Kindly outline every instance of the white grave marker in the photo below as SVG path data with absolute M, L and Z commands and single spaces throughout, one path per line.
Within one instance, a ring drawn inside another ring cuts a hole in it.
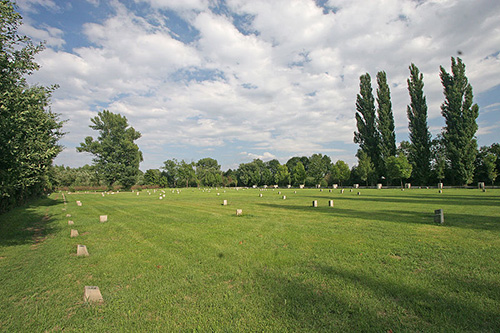
M 89 254 L 85 245 L 77 245 L 77 256 L 89 256 Z
M 101 215 L 99 218 L 100 222 L 107 222 L 107 215 Z
M 236 216 L 241 216 L 242 214 L 242 209 L 237 209 L 236 212 Z
M 101 303 L 103 302 L 103 298 L 99 289 L 99 287 L 95 286 L 85 286 L 84 291 L 84 301 L 87 302 L 96 302 Z
M 312 207 L 317 207 L 318 206 L 317 201 L 318 200 L 314 200 L 313 202 L 312 200 Z
M 75 229 L 71 229 L 70 236 L 71 238 L 79 236 L 79 234 L 77 230 Z

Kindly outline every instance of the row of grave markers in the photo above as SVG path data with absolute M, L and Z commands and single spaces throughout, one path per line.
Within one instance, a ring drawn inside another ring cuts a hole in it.
M 85 302 L 91 302 L 102 303 L 104 300 L 98 286 L 85 286 L 84 289 L 84 298 L 83 296 Z M 86 246 L 78 243 L 77 248 L 76 256 L 81 256 L 86 257 L 90 255 Z M 70 238 L 78 237 L 80 235 L 76 229 L 70 229 Z M 107 215 L 102 215 L 98 218 L 100 222 L 107 222 Z M 81 201 L 76 201 L 77 206 L 79 207 L 83 206 Z M 74 225 L 74 220 L 68 220 L 68 225 Z M 63 195 L 64 204 L 66 205 L 66 200 L 64 194 Z M 66 217 L 71 217 L 71 214 L 66 214 Z M 65 210 L 65 208 L 62 209 Z

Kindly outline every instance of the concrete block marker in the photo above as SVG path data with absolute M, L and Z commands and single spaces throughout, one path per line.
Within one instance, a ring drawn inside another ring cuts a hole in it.
M 77 256 L 89 256 L 89 254 L 85 245 L 77 245 Z
M 104 301 L 98 286 L 85 286 L 84 291 L 84 301 L 87 302 L 94 302 L 101 303 Z
M 71 214 L 66 214 L 66 217 L 71 217 Z
M 79 234 L 77 230 L 75 229 L 71 229 L 70 236 L 71 238 L 79 236 Z
M 81 201 L 76 201 L 77 206 L 82 206 L 82 205 Z
M 353 184 L 354 188 L 358 189 L 359 188 L 359 184 L 354 184 L 354 186 Z
M 357 195 L 360 196 L 362 194 L 359 192 L 357 192 Z
M 440 190 L 437 192 L 441 194 L 442 193 L 444 192 L 440 189 Z
M 343 194 L 344 193 L 344 189 L 341 189 L 340 193 Z
M 237 209 L 236 212 L 236 216 L 242 216 L 242 209 Z
M 101 215 L 99 218 L 99 219 L 101 223 L 103 222 L 107 222 L 107 215 Z
M 74 222 L 71 220 L 69 220 L 68 223 L 68 225 L 74 225 Z
M 312 201 L 312 207 L 318 207 L 318 205 L 317 200 L 313 200 L 315 201 Z
M 286 196 L 285 195 L 282 197 L 284 201 L 285 199 L 286 201 Z
M 223 201 L 222 205 L 225 206 L 227 206 L 227 200 L 223 200 Z
M 328 203 L 329 207 L 334 207 L 334 203 L 333 200 L 329 200 Z
M 379 182 L 376 186 L 377 189 L 382 189 L 382 184 L 380 183 Z
M 444 222 L 444 214 L 443 209 L 439 209 L 434 211 L 434 222 L 437 223 L 443 224 Z
M 259 194 L 259 197 L 263 197 L 263 194 Z
M 443 189 L 444 186 L 443 183 L 438 183 L 438 189 Z

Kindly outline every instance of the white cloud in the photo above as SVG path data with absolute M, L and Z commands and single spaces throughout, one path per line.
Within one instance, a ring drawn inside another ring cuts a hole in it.
M 74 49 L 71 53 L 59 50 L 65 36 L 61 31 L 45 25 L 43 29 L 32 28 L 30 35 L 51 38 L 50 48 L 37 57 L 42 67 L 35 79 L 44 84 L 60 83 L 61 88 L 54 96 L 53 110 L 71 120 L 67 125 L 71 133 L 66 140 L 76 142 L 78 136 L 90 135 L 87 125 L 90 117 L 103 108 L 126 115 L 130 123 L 144 135 L 139 142 L 147 157 L 156 158 L 161 147 L 182 147 L 186 151 L 226 148 L 237 150 L 233 143 L 242 144 L 243 156 L 269 158 L 330 152 L 335 156 L 353 156 L 357 146 L 353 144 L 355 101 L 359 88 L 359 76 L 367 71 L 372 75 L 374 92 L 377 71 L 386 70 L 390 86 L 398 136 L 407 129 L 406 106 L 409 102 L 406 82 L 409 64 L 415 63 L 423 73 L 433 133 L 439 132 L 440 108 L 443 99 L 439 71 L 440 64 L 449 72 L 450 58 L 460 50 L 476 95 L 500 84 L 500 33 L 500 5 L 491 1 L 414 1 L 410 0 L 362 1 L 329 1 L 327 5 L 336 11 L 326 11 L 311 0 L 242 1 L 228 0 L 226 11 L 210 10 L 214 3 L 209 1 L 135 0 L 152 5 L 145 18 L 118 2 L 112 2 L 113 11 L 104 20 L 86 24 L 81 28 L 91 45 Z M 169 27 L 169 20 L 161 18 L 166 9 L 175 11 L 196 34 L 191 42 L 183 42 Z M 243 30 L 234 15 L 246 18 Z M 482 126 L 481 134 L 491 130 Z

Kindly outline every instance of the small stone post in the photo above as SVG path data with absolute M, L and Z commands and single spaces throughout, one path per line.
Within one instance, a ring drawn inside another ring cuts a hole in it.
M 242 214 L 242 209 L 237 209 L 236 212 L 236 216 L 241 216 Z
M 88 250 L 87 249 L 85 245 L 77 245 L 77 256 L 89 256 Z
M 221 205 L 226 206 L 227 206 L 227 200 L 223 200 L 223 204 Z
M 103 302 L 103 298 L 100 292 L 99 287 L 95 286 L 85 286 L 84 291 L 84 302 L 96 302 L 101 303 Z
M 318 207 L 318 205 L 317 200 L 313 200 L 315 201 L 312 201 L 312 207 Z
M 331 207 L 334 207 L 334 203 L 333 200 L 329 200 L 328 204 L 330 208 Z
M 443 209 L 438 209 L 434 211 L 434 222 L 437 223 L 443 224 L 444 222 L 444 216 Z
M 99 218 L 99 219 L 101 223 L 106 222 L 107 222 L 107 215 L 101 215 Z
M 75 229 L 71 229 L 70 234 L 70 236 L 71 238 L 79 236 L 79 234 L 77 230 Z

